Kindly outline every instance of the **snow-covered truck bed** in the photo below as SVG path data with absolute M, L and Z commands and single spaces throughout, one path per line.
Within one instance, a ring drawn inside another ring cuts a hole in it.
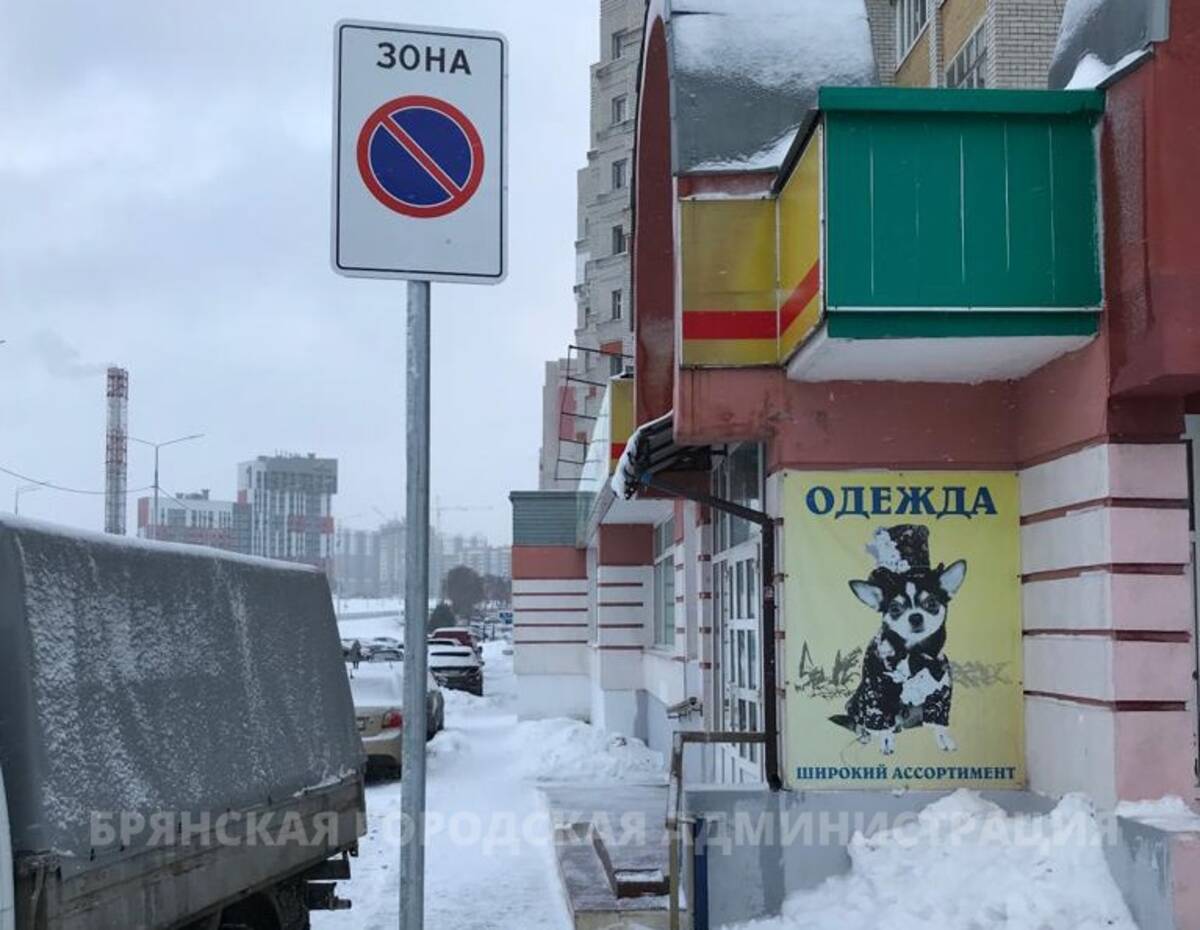
M 51 525 L 0 519 L 0 751 L 14 864 L 17 927 L 23 930 L 108 930 L 112 928 L 237 927 L 280 930 L 307 926 L 307 909 L 332 904 L 332 879 L 349 876 L 347 859 L 363 829 L 363 757 L 326 577 L 316 570 L 189 547 L 75 533 Z

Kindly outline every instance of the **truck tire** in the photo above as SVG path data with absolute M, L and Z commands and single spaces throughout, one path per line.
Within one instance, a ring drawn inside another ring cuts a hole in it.
M 280 920 L 268 898 L 263 895 L 257 895 L 226 909 L 222 914 L 218 930 L 279 930 Z

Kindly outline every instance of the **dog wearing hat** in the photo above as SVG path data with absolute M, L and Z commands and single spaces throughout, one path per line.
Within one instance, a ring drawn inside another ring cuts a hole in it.
M 846 704 L 846 714 L 830 717 L 831 721 L 855 732 L 862 743 L 877 735 L 881 752 L 886 755 L 894 751 L 895 735 L 902 730 L 925 725 L 931 728 L 938 746 L 946 752 L 958 748 L 949 730 L 952 690 L 951 665 L 945 653 L 949 604 L 965 580 L 967 565 L 963 560 L 930 568 L 928 528 L 916 525 L 900 525 L 878 529 L 866 548 L 878 565 L 865 580 L 850 580 L 850 588 L 858 600 L 881 615 L 881 626 L 865 649 L 860 683 Z

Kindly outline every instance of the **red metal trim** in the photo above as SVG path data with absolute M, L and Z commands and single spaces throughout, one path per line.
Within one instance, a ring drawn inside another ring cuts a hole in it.
M 778 317 L 774 310 L 751 310 L 739 311 L 717 310 L 685 310 L 683 314 L 682 331 L 684 340 L 730 340 L 775 339 L 778 335 Z
M 1023 584 L 1045 581 L 1072 578 L 1091 573 L 1107 573 L 1117 575 L 1153 575 L 1176 576 L 1185 574 L 1187 566 L 1183 564 L 1163 563 L 1106 563 L 1092 565 L 1028 573 L 1020 576 Z
M 809 270 L 804 278 L 785 302 L 780 310 L 779 332 L 783 335 L 804 309 L 818 293 L 820 285 L 820 264 L 818 259 Z
M 1023 631 L 1023 635 L 1032 638 L 1047 636 L 1108 639 L 1122 642 L 1191 643 L 1191 634 L 1185 631 L 1131 630 L 1052 628 Z
M 1186 710 L 1186 701 L 1120 700 L 1113 701 L 1034 690 L 1027 690 L 1023 693 L 1028 697 L 1039 697 L 1083 705 L 1104 708 L 1117 712 L 1174 712 Z
M 1157 498 L 1127 498 L 1106 497 L 1092 499 L 1028 514 L 1020 518 L 1020 525 L 1029 525 L 1056 519 L 1072 513 L 1103 507 L 1114 509 L 1176 509 L 1185 510 L 1190 507 L 1190 502 L 1185 499 Z

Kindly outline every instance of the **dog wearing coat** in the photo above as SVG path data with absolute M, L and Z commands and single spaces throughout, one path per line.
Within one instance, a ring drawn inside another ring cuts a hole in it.
M 867 549 L 878 563 L 867 579 L 850 581 L 850 587 L 857 599 L 880 615 L 882 624 L 865 649 L 859 685 L 846 703 L 846 714 L 830 717 L 831 721 L 855 732 L 863 743 L 875 736 L 884 755 L 894 752 L 895 735 L 905 728 L 929 726 L 940 749 L 953 752 L 957 747 L 949 729 L 952 695 L 951 665 L 945 653 L 949 604 L 965 580 L 967 565 L 964 560 L 929 567 L 928 528 L 912 524 L 879 529 Z

